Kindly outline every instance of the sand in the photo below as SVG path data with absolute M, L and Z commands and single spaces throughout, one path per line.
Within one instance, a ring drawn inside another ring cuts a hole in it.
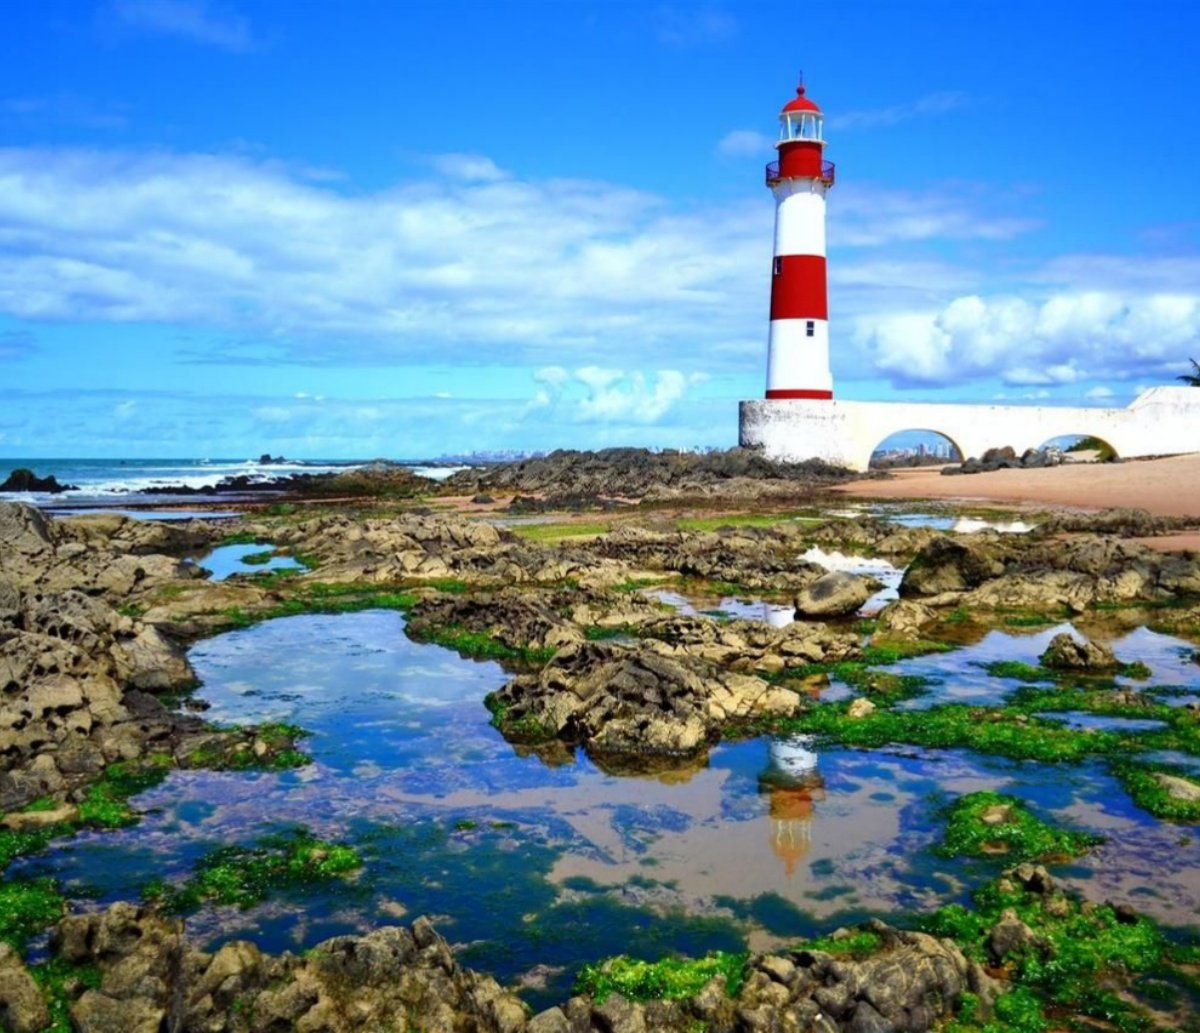
M 951 477 L 941 476 L 939 467 L 895 471 L 892 479 L 852 481 L 833 490 L 868 499 L 909 500 L 945 500 L 971 504 L 1005 503 L 1029 510 L 1067 508 L 1094 510 L 1116 507 L 1140 508 L 1161 516 L 1195 516 L 1200 526 L 1200 454 L 1184 455 L 1111 464 L 1078 463 L 1043 469 L 1005 470 Z M 1145 541 L 1157 548 L 1180 549 L 1200 549 L 1200 533 L 1184 533 Z

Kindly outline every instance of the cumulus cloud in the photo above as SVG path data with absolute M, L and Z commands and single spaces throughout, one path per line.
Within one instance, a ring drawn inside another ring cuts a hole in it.
M 526 416 L 536 415 L 539 420 L 550 410 L 558 420 L 573 423 L 648 425 L 660 423 L 682 402 L 689 388 L 703 380 L 702 374 L 688 375 L 678 370 L 660 369 L 650 379 L 640 370 L 629 371 L 587 365 L 571 372 L 559 366 L 539 369 L 533 377 L 540 386 L 525 410 Z
M 108 12 L 117 23 L 125 27 L 149 33 L 179 37 L 204 45 L 209 45 L 232 52 L 240 52 L 252 49 L 253 40 L 248 20 L 230 8 L 209 3 L 205 0 L 112 0 Z
M 1070 384 L 1079 381 L 1166 378 L 1179 363 L 1179 357 L 1200 338 L 1200 299 L 1196 296 L 1152 295 L 1136 297 L 1083 291 L 1055 295 L 1037 301 L 1019 297 L 984 298 L 976 294 L 957 298 L 939 309 L 860 318 L 854 330 L 857 344 L 865 349 L 874 365 L 898 386 L 954 384 L 991 376 L 1013 385 L 1037 386 Z
M 510 361 L 604 354 L 620 359 L 669 350 L 668 341 L 722 346 L 762 320 L 762 282 L 772 246 L 770 205 L 735 206 L 708 212 L 672 210 L 664 198 L 610 184 L 577 180 L 522 181 L 502 174 L 486 159 L 457 157 L 453 163 L 470 175 L 416 179 L 373 193 L 343 193 L 339 184 L 309 181 L 288 168 L 238 157 L 84 151 L 0 150 L 0 310 L 25 319 L 184 323 L 245 333 L 251 340 L 226 347 L 219 361 L 393 362 L 502 353 Z M 352 348 L 330 340 L 341 335 L 360 338 Z

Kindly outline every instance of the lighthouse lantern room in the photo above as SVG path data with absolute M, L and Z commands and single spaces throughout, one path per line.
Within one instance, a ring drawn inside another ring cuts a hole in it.
M 825 194 L 834 182 L 834 165 L 823 158 L 823 117 L 819 107 L 807 97 L 802 82 L 795 97 L 780 111 L 780 135 L 777 144 L 778 160 L 767 165 L 766 182 L 777 201 L 772 275 L 766 398 L 827 400 L 833 398 L 829 354 L 825 243 Z

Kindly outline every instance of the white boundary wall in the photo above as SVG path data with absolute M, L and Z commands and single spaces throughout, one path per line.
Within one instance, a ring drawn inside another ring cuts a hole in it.
M 1010 446 L 1019 454 L 1063 435 L 1092 435 L 1109 444 L 1120 458 L 1127 458 L 1200 452 L 1200 387 L 1156 387 L 1143 393 L 1124 409 L 803 400 L 753 400 L 740 402 L 739 441 L 743 447 L 760 447 L 772 460 L 799 461 L 815 458 L 857 471 L 866 471 L 873 451 L 890 435 L 905 430 L 935 431 L 951 440 L 964 458 L 981 456 L 988 448 Z

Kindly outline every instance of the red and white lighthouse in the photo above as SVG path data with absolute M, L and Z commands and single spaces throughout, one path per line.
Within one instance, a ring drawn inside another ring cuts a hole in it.
M 776 200 L 776 212 L 771 292 L 766 398 L 771 399 L 829 399 L 833 398 L 829 354 L 825 232 L 825 195 L 834 182 L 834 164 L 823 160 L 823 116 L 818 106 L 806 97 L 802 82 L 795 97 L 781 109 L 778 160 L 766 166 L 766 182 Z

